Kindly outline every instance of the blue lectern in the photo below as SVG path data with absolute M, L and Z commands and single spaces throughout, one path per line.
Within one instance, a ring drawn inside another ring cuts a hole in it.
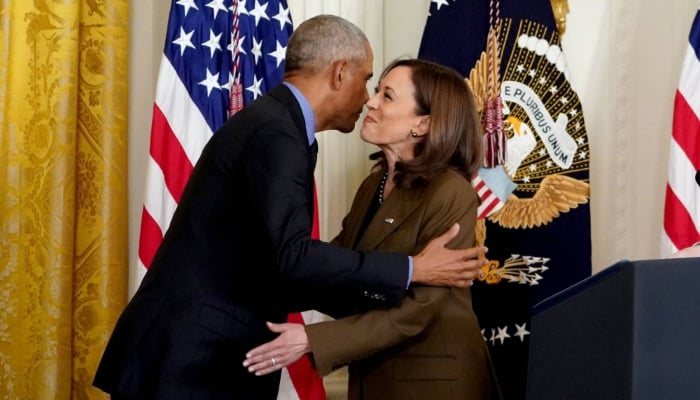
M 634 261 L 622 261 L 536 304 L 532 314 L 527 384 L 527 400 L 700 400 L 700 257 Z

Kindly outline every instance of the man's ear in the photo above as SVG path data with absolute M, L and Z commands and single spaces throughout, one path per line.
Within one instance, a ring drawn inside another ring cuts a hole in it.
M 344 80 L 347 79 L 347 72 L 348 64 L 346 60 L 337 60 L 332 63 L 331 74 L 331 87 L 335 90 L 339 90 L 342 86 Z

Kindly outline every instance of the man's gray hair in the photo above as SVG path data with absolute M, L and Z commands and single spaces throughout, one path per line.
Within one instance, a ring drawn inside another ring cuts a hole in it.
M 310 73 L 314 73 L 338 60 L 346 60 L 357 63 L 365 61 L 368 57 L 366 45 L 368 40 L 365 34 L 355 25 L 349 21 L 334 15 L 317 15 L 303 22 L 294 30 L 287 44 L 285 64 L 285 72 L 298 70 Z

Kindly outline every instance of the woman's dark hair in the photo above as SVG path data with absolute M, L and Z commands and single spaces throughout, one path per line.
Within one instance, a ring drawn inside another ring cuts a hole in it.
M 434 173 L 452 167 L 469 179 L 475 174 L 482 163 L 483 141 L 482 127 L 473 95 L 462 75 L 453 69 L 430 61 L 409 58 L 395 60 L 383 70 L 380 80 L 396 67 L 408 67 L 411 72 L 411 79 L 415 89 L 414 96 L 417 105 L 415 111 L 416 115 L 430 115 L 430 128 L 428 133 L 416 147 L 413 160 L 399 161 L 396 166 L 395 184 L 404 187 L 419 186 L 425 184 Z M 387 167 L 382 151 L 371 154 L 370 158 L 376 160 L 378 166 Z

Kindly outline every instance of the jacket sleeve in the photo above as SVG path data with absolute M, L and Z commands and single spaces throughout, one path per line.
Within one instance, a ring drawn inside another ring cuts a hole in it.
M 270 252 L 261 256 L 275 258 L 271 261 L 279 267 L 280 276 L 288 285 L 300 288 L 297 292 L 320 290 L 327 288 L 337 289 L 339 293 L 351 293 L 359 297 L 365 292 L 381 293 L 376 305 L 398 305 L 405 294 L 408 277 L 408 255 L 381 251 L 362 253 L 333 244 L 311 239 L 313 166 L 308 145 L 289 132 L 282 125 L 275 127 L 265 127 L 265 131 L 252 135 L 247 147 L 252 155 L 246 159 L 246 179 L 254 188 L 254 202 L 259 208 L 265 236 L 270 238 Z M 318 304 L 307 304 L 312 309 Z

